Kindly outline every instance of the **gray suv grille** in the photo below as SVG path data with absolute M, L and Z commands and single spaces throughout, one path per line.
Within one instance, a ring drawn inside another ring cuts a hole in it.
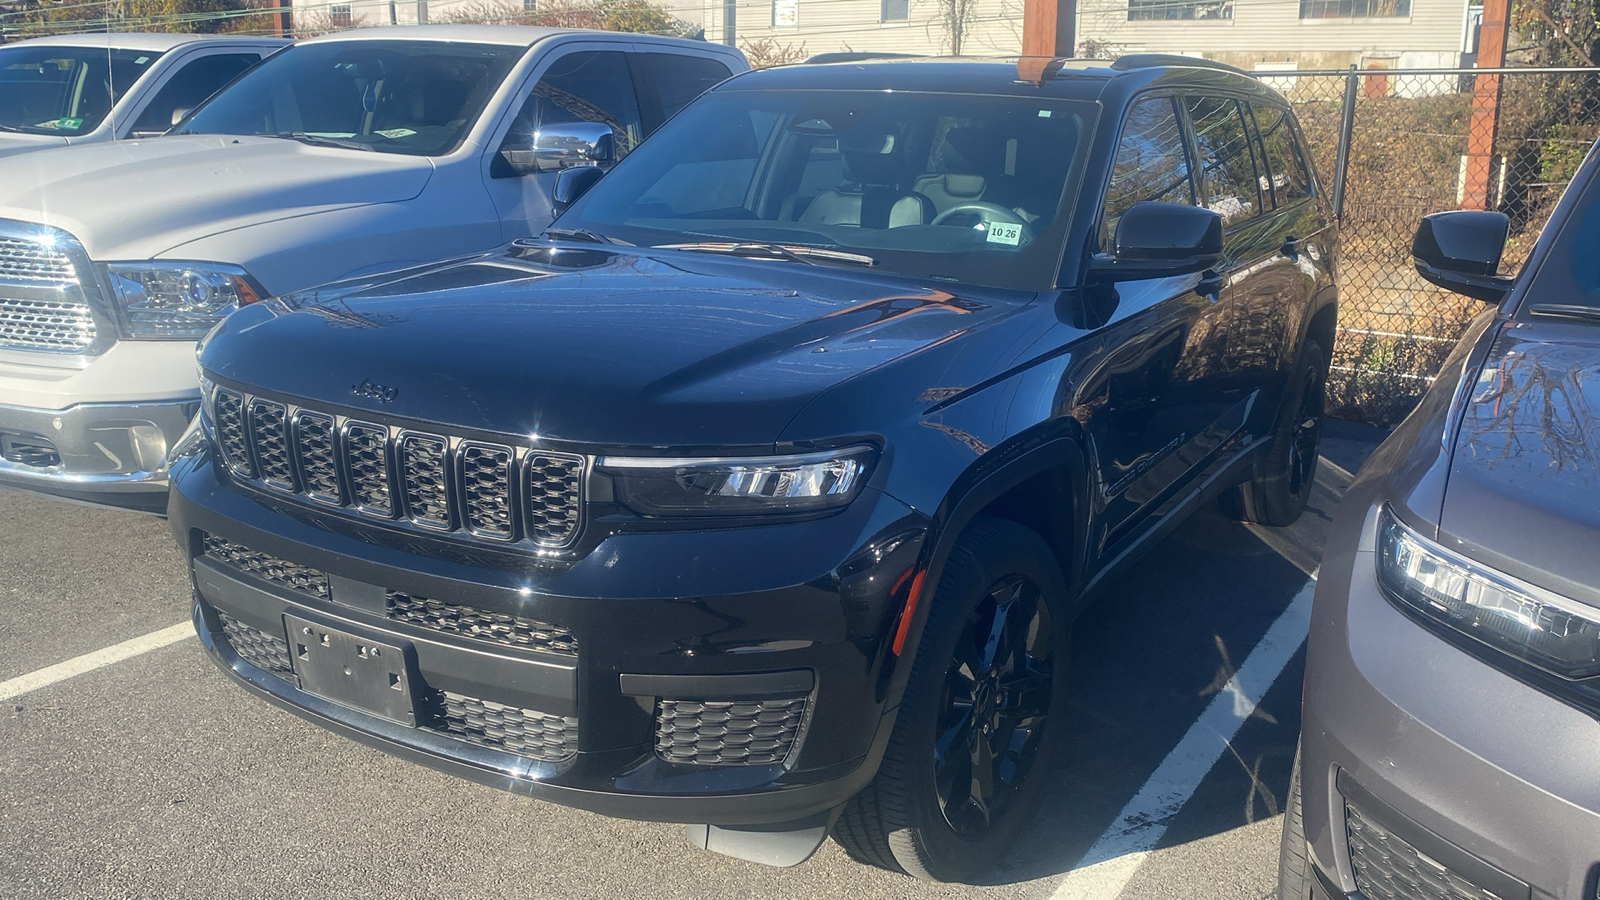
M 91 350 L 100 333 L 73 255 L 67 248 L 77 248 L 70 238 L 60 233 L 0 222 L 0 229 L 8 231 L 38 232 L 37 238 L 0 234 L 0 349 L 79 353 Z M 92 278 L 86 283 L 94 290 Z
M 221 457 L 234 476 L 268 490 L 363 517 L 436 532 L 454 533 L 500 544 L 526 543 L 542 549 L 570 546 L 581 529 L 585 459 L 580 456 L 465 439 L 459 436 L 366 422 L 218 386 L 212 398 L 213 423 Z

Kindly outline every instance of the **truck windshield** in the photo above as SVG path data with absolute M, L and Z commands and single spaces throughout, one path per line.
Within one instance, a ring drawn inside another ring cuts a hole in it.
M 0 132 L 74 136 L 89 133 L 101 124 L 117 101 L 148 71 L 161 54 L 154 52 L 87 47 L 23 46 L 0 47 Z
M 423 156 L 440 156 L 457 148 L 526 47 L 401 40 L 299 44 L 268 59 L 203 104 L 176 132 L 186 134 L 266 135 L 354 149 Z
M 1094 105 L 1055 99 L 872 91 L 740 91 L 716 91 L 693 103 L 621 162 L 559 220 L 554 231 L 575 230 L 640 244 L 813 262 L 819 265 L 872 265 L 895 273 L 946 281 L 1036 290 L 1053 285 L 1068 222 L 1061 209 L 1076 171 Z

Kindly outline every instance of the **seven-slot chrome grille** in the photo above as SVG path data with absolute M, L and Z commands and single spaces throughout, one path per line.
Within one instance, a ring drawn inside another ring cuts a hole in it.
M 431 531 L 461 534 L 496 543 L 526 542 L 542 548 L 562 548 L 574 542 L 581 525 L 584 457 L 523 448 L 420 429 L 395 427 L 311 409 L 218 386 L 212 398 L 213 425 L 222 460 L 236 478 L 328 507 L 337 507 L 365 518 L 389 521 Z
M 65 249 L 71 241 L 50 230 L 0 221 L 0 349 L 77 353 L 87 351 L 95 344 L 99 331 L 73 256 Z

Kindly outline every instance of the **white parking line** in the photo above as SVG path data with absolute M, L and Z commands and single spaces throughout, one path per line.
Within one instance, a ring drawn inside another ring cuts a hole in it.
M 1115 900 L 1162 837 L 1169 823 L 1182 809 L 1306 638 L 1316 580 L 1313 572 L 1311 579 L 1286 607 L 1224 687 L 1103 834 L 1056 888 L 1051 900 Z
M 194 626 L 189 621 L 178 624 L 55 664 L 15 678 L 0 682 L 0 701 L 5 701 L 21 695 L 172 644 L 195 635 Z

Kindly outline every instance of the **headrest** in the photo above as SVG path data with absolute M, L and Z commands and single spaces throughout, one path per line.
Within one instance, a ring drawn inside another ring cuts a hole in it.
M 1005 159 L 1004 137 L 991 129 L 976 127 L 951 128 L 946 134 L 940 156 L 940 167 L 943 172 L 971 175 L 998 176 L 1003 171 Z
M 987 180 L 981 175 L 948 173 L 943 176 L 943 182 L 946 193 L 953 197 L 967 199 L 973 199 L 980 198 L 984 192 Z

